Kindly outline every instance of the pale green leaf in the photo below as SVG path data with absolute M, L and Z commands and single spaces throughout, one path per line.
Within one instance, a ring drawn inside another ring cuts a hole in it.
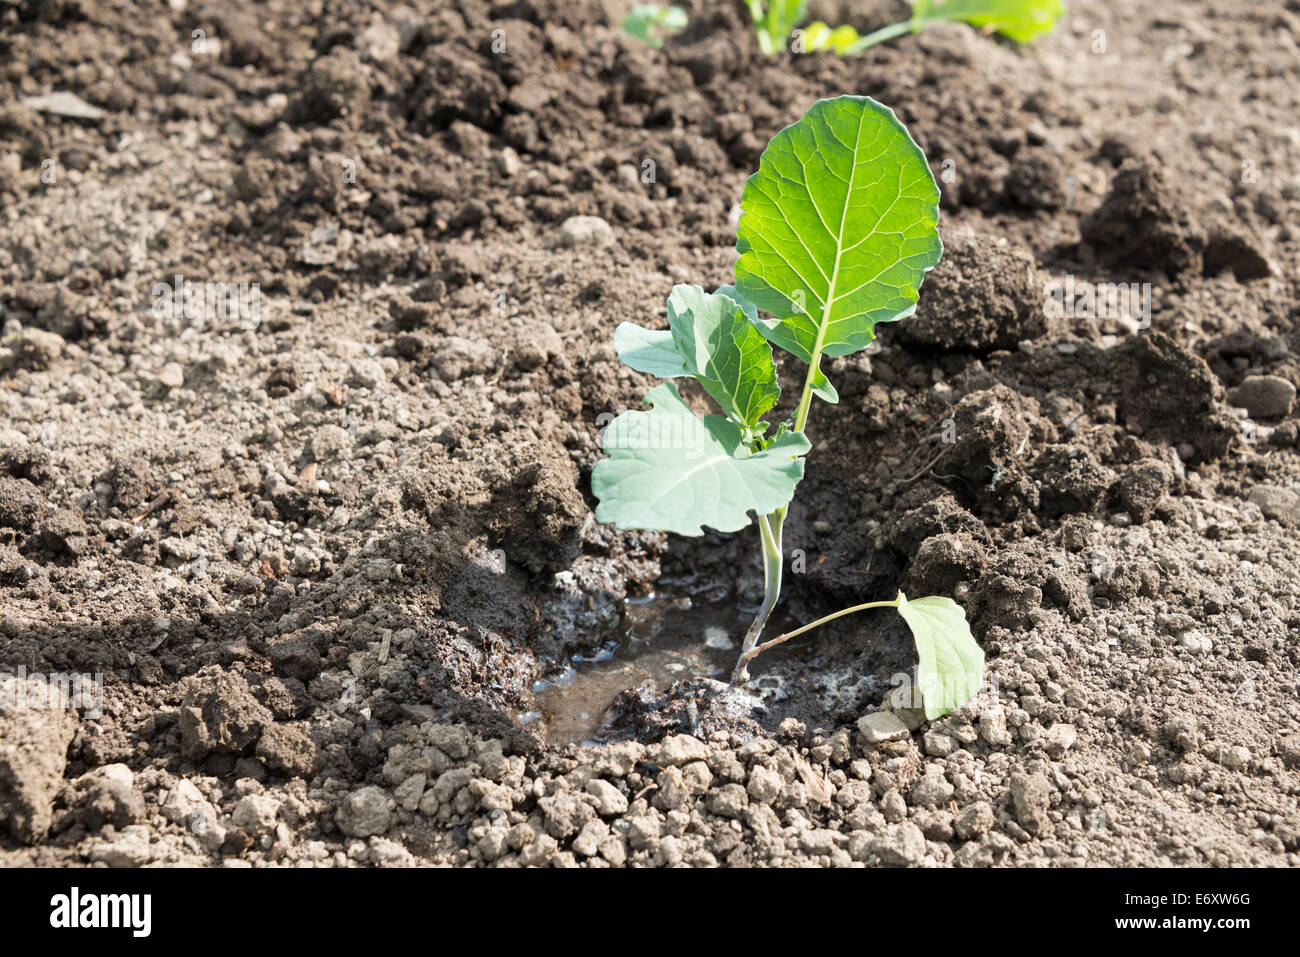
M 737 531 L 749 525 L 749 510 L 765 515 L 789 502 L 803 473 L 803 458 L 811 446 L 801 433 L 785 433 L 760 452 L 751 454 L 744 444 L 739 426 L 719 415 L 696 416 L 669 382 L 650 391 L 645 399 L 651 410 L 624 412 L 604 430 L 604 447 L 609 457 L 598 462 L 592 474 L 592 490 L 599 502 L 596 519 L 626 529 L 655 529 L 693 536 L 703 535 L 703 525 L 722 531 Z
M 635 370 L 662 378 L 672 378 L 691 374 L 684 357 L 675 347 L 673 333 L 669 330 L 648 330 L 632 322 L 623 322 L 615 329 L 614 346 L 621 361 Z
M 669 321 L 676 349 L 686 360 L 686 366 L 730 418 L 751 429 L 780 396 L 780 390 L 769 344 L 747 317 L 741 305 L 724 294 L 710 294 L 693 285 L 678 285 L 672 290 L 668 302 Z
M 858 33 L 852 26 L 844 25 L 834 28 L 822 21 L 815 21 L 803 29 L 803 47 L 805 52 L 815 52 L 821 50 L 832 50 L 842 55 L 846 52 L 860 39 Z
M 668 298 L 669 331 L 650 331 L 632 323 L 622 323 L 615 332 L 615 347 L 621 360 L 631 367 L 666 379 L 686 375 L 696 378 L 727 415 L 748 429 L 753 429 L 763 414 L 775 403 L 781 393 L 769 345 L 738 302 L 721 293 L 709 294 L 694 285 L 677 285 Z
M 912 315 L 924 274 L 938 262 L 942 248 L 937 229 L 939 191 L 924 155 L 892 110 L 865 96 L 843 96 L 817 102 L 801 120 L 778 133 L 763 152 L 759 168 L 744 187 L 737 245 L 740 256 L 735 268 L 738 294 L 775 317 L 758 323 L 768 339 L 808 363 L 819 354 L 842 356 L 864 349 L 874 338 L 874 325 Z
M 785 50 L 790 33 L 805 17 L 808 0 L 748 0 L 748 5 L 762 53 L 769 55 Z
M 663 46 L 664 36 L 684 28 L 689 20 L 683 8 L 655 3 L 640 3 L 633 6 L 621 24 L 624 32 L 657 49 Z
M 984 653 L 973 638 L 962 608 L 949 598 L 931 596 L 909 601 L 900 590 L 897 609 L 912 632 L 919 656 L 918 680 L 927 719 L 933 720 L 957 709 L 978 692 L 982 680 Z
M 967 23 L 977 28 L 989 28 L 1019 43 L 1029 43 L 1052 30 L 1065 11 L 1064 4 L 1059 0 L 945 0 L 931 6 L 921 17 L 926 20 L 953 20 Z

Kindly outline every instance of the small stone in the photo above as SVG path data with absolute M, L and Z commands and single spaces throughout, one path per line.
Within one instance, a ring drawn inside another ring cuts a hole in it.
M 697 760 L 706 760 L 709 756 L 709 750 L 705 743 L 689 735 L 676 735 L 665 738 L 660 742 L 646 749 L 646 760 L 661 767 L 668 767 L 683 764 Z
M 164 365 L 158 376 L 158 380 L 161 385 L 170 390 L 180 388 L 184 383 L 184 374 L 183 370 L 179 364 L 172 362 Z
M 981 712 L 979 719 L 979 738 L 992 747 L 997 748 L 1003 748 L 1011 745 L 1012 739 L 1007 727 L 1005 711 L 1000 707 Z
M 909 734 L 908 727 L 898 715 L 889 711 L 881 711 L 868 714 L 860 718 L 857 724 L 858 729 L 869 744 L 877 744 L 889 741 L 905 739 Z
M 1245 746 L 1234 746 L 1223 749 L 1218 760 L 1223 766 L 1231 770 L 1242 770 L 1249 766 L 1251 759 L 1251 752 Z
M 271 830 L 275 827 L 280 803 L 267 794 L 250 794 L 241 799 L 232 810 L 231 817 L 232 823 L 253 835 L 257 835 Z
M 354 386 L 374 391 L 381 388 L 387 384 L 387 375 L 381 362 L 376 359 L 363 357 L 352 360 L 349 365 L 348 384 Z
M 477 847 L 484 860 L 491 862 L 496 861 L 505 854 L 508 847 L 508 839 L 509 831 L 503 827 L 490 827 L 479 840 Z
M 394 788 L 393 795 L 398 805 L 408 811 L 415 811 L 418 807 L 426 785 L 427 777 L 424 773 L 417 773 L 409 776 Z
M 1171 718 L 1164 725 L 1163 732 L 1166 738 L 1176 747 L 1185 752 L 1194 752 L 1197 747 L 1198 739 L 1197 735 L 1198 729 L 1194 718 L 1185 715 Z
M 907 812 L 907 805 L 901 793 L 896 788 L 892 788 L 883 795 L 880 804 L 881 812 L 887 822 L 896 824 L 906 818 Z
M 593 773 L 599 776 L 619 778 L 627 776 L 644 757 L 646 752 L 645 746 L 637 741 L 624 741 L 585 751 L 589 756 Z
M 614 238 L 612 229 L 607 221 L 596 216 L 581 215 L 568 218 L 561 226 L 555 243 L 562 248 L 603 247 L 612 243 Z
M 1242 383 L 1229 391 L 1227 395 L 1228 402 L 1234 406 L 1245 408 L 1252 418 L 1273 418 L 1285 416 L 1290 412 L 1297 393 L 1295 385 L 1282 377 L 1271 375 L 1253 375 L 1245 378 Z
M 601 857 L 615 867 L 621 867 L 625 864 L 627 857 L 627 846 L 625 841 L 617 835 L 611 835 L 599 844 L 599 852 Z
M 256 755 L 263 760 L 270 770 L 291 777 L 311 778 L 315 772 L 318 756 L 316 744 L 305 732 L 296 727 L 280 724 L 271 724 L 265 728 L 256 745 Z
M 34 370 L 44 370 L 50 368 L 62 355 L 66 344 L 64 339 L 56 333 L 40 329 L 24 327 L 11 334 L 4 337 L 0 344 L 12 354 L 11 362 L 19 368 L 26 368 Z
M 1294 732 L 1280 738 L 1278 742 L 1278 750 L 1285 766 L 1292 768 L 1300 768 L 1300 732 Z
M 1012 796 L 1017 821 L 1033 837 L 1043 836 L 1050 829 L 1050 820 L 1047 813 L 1051 791 L 1050 782 L 1041 774 L 1027 774 L 1023 772 L 1015 772 L 1010 776 L 1009 786 Z
M 1077 730 L 1070 724 L 1058 722 L 1048 729 L 1045 738 L 1045 749 L 1050 756 L 1059 758 L 1074 744 L 1077 738 Z
M 520 862 L 526 867 L 538 867 L 549 864 L 559 850 L 559 845 L 555 838 L 545 833 L 541 833 L 520 852 Z
M 650 814 L 628 818 L 628 841 L 634 849 L 648 849 L 653 850 L 659 843 L 662 827 L 658 818 Z
M 361 33 L 357 40 L 357 44 L 365 58 L 377 64 L 387 63 L 396 60 L 401 47 L 401 36 L 397 28 L 390 23 L 378 20 Z
M 759 765 L 751 770 L 747 787 L 748 796 L 754 803 L 763 804 L 770 804 L 782 791 L 784 783 L 780 775 L 769 769 Z
M 938 807 L 946 804 L 952 799 L 955 789 L 953 785 L 947 781 L 942 768 L 936 765 L 931 765 L 926 768 L 926 772 L 911 788 L 909 792 L 910 802 L 914 805 L 925 807 Z
M 519 174 L 523 168 L 523 164 L 518 154 L 512 147 L 506 146 L 496 155 L 496 164 L 499 172 L 506 177 L 513 177 Z
M 598 854 L 602 843 L 609 835 L 609 826 L 599 819 L 594 819 L 587 822 L 571 843 L 571 847 L 574 853 L 586 857 L 592 857 Z
M 835 847 L 839 832 L 828 829 L 808 829 L 800 832 L 799 837 L 800 848 L 807 853 L 816 856 L 830 856 Z
M 336 813 L 336 822 L 345 835 L 356 837 L 365 837 L 383 833 L 388 829 L 390 816 L 387 793 L 375 786 L 367 786 L 351 793 L 340 804 Z
M 924 857 L 926 848 L 924 835 L 918 827 L 909 820 L 886 827 L 869 845 L 870 854 L 882 865 L 900 867 L 918 864 Z
M 577 833 L 587 821 L 595 817 L 595 812 L 590 805 L 579 799 L 577 795 L 570 791 L 561 791 L 553 795 L 539 799 L 538 806 L 545 816 L 544 825 L 547 832 L 558 840 L 567 840 Z
M 695 761 L 681 766 L 681 781 L 691 795 L 698 795 L 706 793 L 712 785 L 713 779 L 713 774 L 705 761 Z
M 709 792 L 706 802 L 707 809 L 715 815 L 731 818 L 739 818 L 748 804 L 748 796 L 744 788 L 736 783 L 730 783 Z
M 137 868 L 149 863 L 152 858 L 148 827 L 144 825 L 131 825 L 123 829 L 121 833 L 96 843 L 91 846 L 88 856 L 91 861 L 103 863 L 112 868 Z
M 585 790 L 596 798 L 596 809 L 599 814 L 606 817 L 623 815 L 627 811 L 629 802 L 626 796 L 614 785 L 602 779 L 596 778 L 587 782 Z
M 704 642 L 705 647 L 716 650 L 727 651 L 734 648 L 734 643 L 724 628 L 711 626 L 705 629 Z
M 1248 500 L 1258 506 L 1265 516 L 1286 525 L 1300 524 L 1300 497 L 1294 491 L 1275 485 L 1261 484 L 1252 488 L 1248 495 Z
M 964 840 L 970 840 L 979 837 L 991 829 L 995 820 L 994 810 L 990 802 L 980 801 L 970 805 L 961 812 L 954 820 L 954 829 L 958 837 Z
M 69 91 L 57 91 L 52 93 L 18 98 L 23 106 L 36 111 L 69 118 L 97 121 L 108 115 L 105 111 L 85 101 Z
M 205 802 L 203 795 L 195 785 L 187 779 L 180 779 L 168 794 L 159 809 L 163 817 L 175 823 L 181 823 L 189 820 L 197 809 Z
M 957 750 L 958 744 L 954 739 L 946 734 L 931 730 L 924 735 L 923 742 L 926 754 L 935 757 L 947 757 Z

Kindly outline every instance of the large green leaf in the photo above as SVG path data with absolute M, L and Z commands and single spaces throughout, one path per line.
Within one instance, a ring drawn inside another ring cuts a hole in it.
M 954 20 L 967 23 L 977 28 L 989 27 L 1017 42 L 1026 44 L 1051 31 L 1065 11 L 1061 0 L 944 0 L 944 2 L 931 5 L 921 18 L 925 20 Z
M 924 155 L 892 110 L 864 95 L 818 101 L 801 120 L 776 134 L 762 155 L 758 171 L 748 180 L 742 198 L 735 285 L 741 296 L 776 317 L 759 323 L 767 339 L 809 363 L 822 354 L 839 357 L 864 349 L 874 338 L 874 325 L 912 315 L 924 274 L 938 262 L 943 248 L 937 230 L 939 191 Z
M 926 597 L 909 601 L 900 590 L 897 609 L 912 632 L 919 656 L 918 680 L 927 719 L 933 720 L 959 708 L 978 691 L 982 680 L 984 653 L 973 638 L 961 607 L 947 597 Z
M 803 473 L 803 456 L 811 448 L 802 433 L 784 433 L 761 452 L 750 454 L 743 442 L 740 426 L 718 415 L 696 416 L 671 383 L 664 383 L 646 394 L 649 411 L 626 411 L 604 430 L 604 447 L 609 456 L 595 465 L 591 487 L 599 502 L 596 519 L 626 529 L 657 529 L 698 537 L 706 525 L 720 531 L 737 531 L 749 525 L 749 509 L 765 515 L 789 502 Z
M 669 331 L 650 331 L 631 323 L 622 323 L 615 332 L 615 346 L 622 361 L 631 367 L 666 379 L 686 374 L 695 377 L 728 416 L 749 429 L 754 429 L 762 415 L 772 407 L 781 394 L 769 344 L 735 299 L 720 293 L 710 294 L 694 285 L 677 285 L 668 298 Z

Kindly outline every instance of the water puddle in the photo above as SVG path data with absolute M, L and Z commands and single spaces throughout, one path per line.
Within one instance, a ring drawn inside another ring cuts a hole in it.
M 726 678 L 735 663 L 743 636 L 755 610 L 726 597 L 726 589 L 704 588 L 687 595 L 678 590 L 646 599 L 627 601 L 619 636 L 593 657 L 571 659 L 562 671 L 535 682 L 532 690 L 536 709 L 516 716 L 524 726 L 538 726 L 549 745 L 599 744 L 605 733 L 610 707 L 619 693 L 652 679 L 661 690 L 681 679 L 700 677 Z

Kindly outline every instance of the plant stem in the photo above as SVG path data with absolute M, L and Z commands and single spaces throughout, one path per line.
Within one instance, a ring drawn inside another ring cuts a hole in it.
M 805 382 L 795 417 L 793 432 L 803 432 L 810 409 L 813 392 L 812 387 L 813 381 L 818 369 L 821 353 L 821 332 L 818 336 L 817 347 L 809 367 L 809 372 Z
M 763 602 L 744 638 L 741 657 L 732 673 L 731 682 L 733 686 L 741 684 L 748 679 L 746 653 L 755 646 L 779 597 L 783 568 L 783 557 L 781 545 L 781 525 L 785 511 L 781 509 L 769 515 L 760 515 L 758 519 L 759 530 L 762 543 L 765 586 Z M 772 519 L 776 520 L 774 529 Z
M 759 516 L 759 526 L 762 539 L 765 580 L 764 600 L 742 643 L 742 654 L 731 675 L 731 684 L 736 687 L 748 679 L 747 662 L 758 652 L 754 650 L 780 593 L 783 559 L 781 542 L 786 505 L 765 516 Z M 825 325 L 829 315 L 829 302 L 825 309 L 795 418 L 793 432 L 803 432 L 810 409 L 813 381 L 818 371 Z
M 847 608 L 823 617 L 761 644 L 749 647 L 742 652 L 741 658 L 737 665 L 737 671 L 746 668 L 748 661 L 762 652 L 838 618 L 860 611 L 884 607 L 898 607 L 898 598 L 893 600 L 870 602 Z
M 861 37 L 843 51 L 845 55 L 856 53 L 909 32 L 913 32 L 920 29 L 924 21 L 911 19 L 876 30 L 865 36 Z

